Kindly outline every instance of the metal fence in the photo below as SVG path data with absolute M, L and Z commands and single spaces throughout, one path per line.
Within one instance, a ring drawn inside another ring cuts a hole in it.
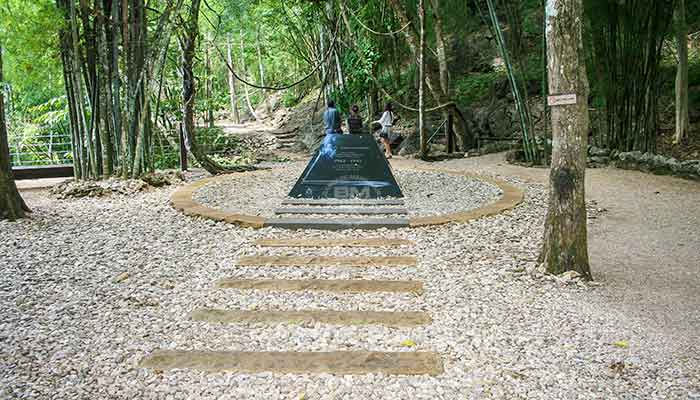
M 12 165 L 17 167 L 22 166 L 66 165 L 72 164 L 72 144 L 70 135 L 64 134 L 48 134 L 46 135 L 33 135 L 28 138 L 24 137 L 10 136 L 8 141 L 11 161 Z

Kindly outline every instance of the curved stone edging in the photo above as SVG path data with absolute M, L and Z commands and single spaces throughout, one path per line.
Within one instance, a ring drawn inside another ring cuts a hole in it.
M 502 180 L 455 170 L 450 170 L 413 165 L 403 165 L 400 161 L 397 166 L 403 169 L 411 169 L 428 172 L 440 172 L 474 178 L 493 184 L 502 190 L 503 194 L 500 199 L 481 207 L 471 210 L 440 215 L 421 217 L 413 217 L 409 219 L 409 228 L 446 224 L 453 222 L 462 223 L 488 216 L 495 215 L 514 208 L 524 200 L 524 191 Z M 220 175 L 206 178 L 190 183 L 179 188 L 171 195 L 170 202 L 172 207 L 189 216 L 199 216 L 203 218 L 235 224 L 246 227 L 259 228 L 266 226 L 267 218 L 243 214 L 233 213 L 205 206 L 194 201 L 193 196 L 195 191 L 211 183 L 225 179 L 229 175 Z M 260 170 L 247 173 L 264 173 L 272 170 Z

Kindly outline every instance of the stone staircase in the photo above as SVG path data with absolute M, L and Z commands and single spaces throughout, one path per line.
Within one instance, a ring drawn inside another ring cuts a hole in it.
M 142 359 L 140 367 L 158 370 L 188 369 L 216 373 L 224 372 L 245 374 L 267 372 L 275 373 L 357 375 L 377 373 L 388 375 L 440 375 L 443 371 L 441 356 L 433 351 L 406 351 L 394 352 L 372 351 L 269 351 L 159 350 Z M 386 311 L 282 310 L 237 310 L 197 308 L 188 316 L 193 320 L 211 324 L 235 325 L 252 323 L 272 325 L 290 323 L 328 324 L 344 326 L 351 325 L 381 325 L 400 328 L 428 325 L 433 321 L 428 313 L 420 311 Z M 241 279 L 237 277 L 224 279 L 215 283 L 215 289 L 263 290 L 271 292 L 300 291 L 345 293 L 408 292 L 419 296 L 423 294 L 423 282 L 411 280 L 315 279 L 303 280 L 269 279 Z M 256 267 L 321 267 L 332 266 L 344 268 L 395 268 L 416 267 L 419 261 L 413 256 L 281 256 L 255 255 L 238 258 L 237 268 Z M 414 246 L 413 242 L 406 239 L 369 238 L 322 239 L 316 238 L 284 239 L 271 238 L 258 240 L 255 244 L 261 248 L 379 247 Z
M 274 210 L 276 217 L 267 219 L 264 225 L 274 227 L 290 229 L 323 229 L 330 230 L 353 229 L 405 228 L 409 226 L 408 209 L 401 207 L 405 202 L 401 199 L 353 199 L 347 200 L 325 199 L 287 199 L 282 202 L 283 207 Z

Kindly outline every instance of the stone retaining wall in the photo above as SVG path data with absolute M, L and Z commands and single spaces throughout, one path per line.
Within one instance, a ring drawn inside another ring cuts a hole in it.
M 700 181 L 700 160 L 679 161 L 672 157 L 649 153 L 643 153 L 639 151 L 625 152 L 617 152 L 590 146 L 588 153 L 588 159 L 589 167 L 593 167 L 604 166 L 609 164 L 621 169 L 636 170 L 647 172 L 659 175 L 670 175 Z

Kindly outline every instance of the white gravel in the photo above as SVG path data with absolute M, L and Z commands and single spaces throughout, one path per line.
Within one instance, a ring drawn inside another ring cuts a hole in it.
M 495 185 L 473 178 L 437 172 L 430 172 L 405 169 L 394 170 L 395 176 L 401 187 L 404 197 L 405 205 L 399 207 L 408 209 L 410 216 L 429 216 L 469 210 L 491 202 L 501 196 L 502 191 Z M 252 174 L 235 174 L 220 181 L 209 184 L 195 192 L 194 199 L 199 203 L 227 211 L 267 217 L 275 217 L 274 210 L 278 208 L 302 173 L 306 163 L 288 163 L 286 168 L 278 166 L 270 171 L 263 171 Z M 349 215 L 337 214 L 331 216 L 316 214 L 303 216 L 310 217 L 342 218 Z M 397 215 L 369 215 L 364 218 L 381 218 L 393 217 Z
M 129 197 L 59 201 L 34 193 L 26 198 L 35 211 L 30 219 L 15 223 L 0 222 L 0 398 L 46 399 L 512 399 L 670 399 L 699 398 L 700 356 L 695 352 L 673 354 L 668 334 L 629 316 L 609 311 L 598 287 L 545 278 L 532 272 L 539 249 L 545 200 L 542 186 L 519 184 L 527 189 L 526 203 L 508 213 L 460 225 L 390 231 L 303 232 L 271 229 L 255 230 L 184 216 L 168 207 L 169 188 Z M 137 368 L 138 361 L 155 349 L 269 350 L 433 350 L 442 355 L 446 372 L 439 377 L 354 376 L 203 373 L 190 371 L 162 372 Z M 187 314 L 198 306 L 253 309 L 427 310 L 435 320 L 431 326 L 414 328 L 348 327 L 317 325 L 212 325 L 187 320 Z M 409 294 L 371 294 L 267 293 L 213 288 L 216 279 L 228 277 L 419 279 L 426 283 L 422 297 Z M 420 262 L 416 268 L 295 268 L 235 267 L 237 257 L 255 254 L 418 255 Z M 417 241 L 416 248 L 374 249 L 259 249 L 251 243 L 261 237 L 310 237 L 401 237 Z M 415 341 L 418 347 L 408 349 L 400 345 L 406 338 Z M 115 283 L 115 278 L 128 271 L 128 279 Z M 612 345 L 625 340 L 628 348 Z

